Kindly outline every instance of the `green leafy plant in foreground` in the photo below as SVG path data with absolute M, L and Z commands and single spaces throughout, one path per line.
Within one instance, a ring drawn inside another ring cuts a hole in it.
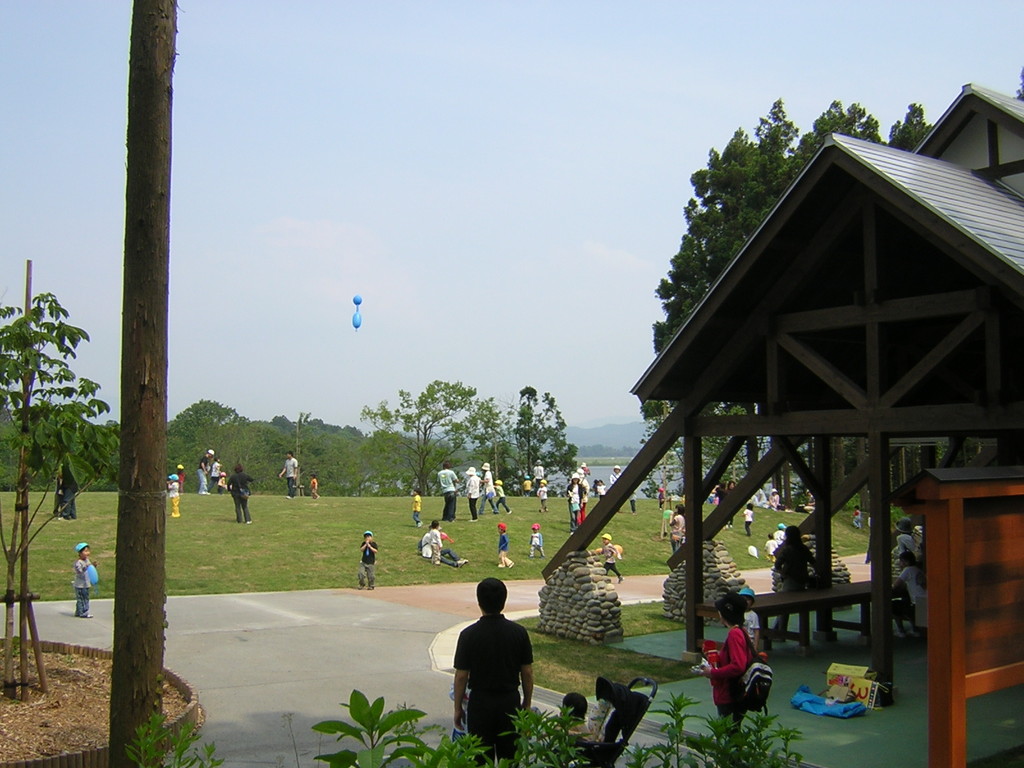
M 171 730 L 165 726 L 165 716 L 160 713 L 154 713 L 147 722 L 137 728 L 135 738 L 125 749 L 131 762 L 139 768 L 215 768 L 225 762 L 215 757 L 215 744 L 207 743 L 198 748 L 194 746 L 199 738 L 199 731 L 194 725 Z
M 382 768 L 401 758 L 411 759 L 417 756 L 422 756 L 428 747 L 421 737 L 426 730 L 416 728 L 415 723 L 427 714 L 421 710 L 408 708 L 386 711 L 383 697 L 378 698 L 371 704 L 361 691 L 352 690 L 348 704 L 340 704 L 348 710 L 353 722 L 334 720 L 321 721 L 313 726 L 313 730 L 319 733 L 337 735 L 338 741 L 346 737 L 359 741 L 363 748 L 355 750 L 348 749 L 329 754 L 317 755 L 316 759 L 327 763 L 335 768 Z
M 683 695 L 673 695 L 663 706 L 653 712 L 667 716 L 667 721 L 659 728 L 665 737 L 665 742 L 632 749 L 625 764 L 627 768 L 647 768 L 653 766 L 668 768 L 709 768 L 727 765 L 731 768 L 790 768 L 799 764 L 803 757 L 791 749 L 791 743 L 801 737 L 797 730 L 776 725 L 777 718 L 759 713 L 748 714 L 737 728 L 730 718 L 702 717 L 708 727 L 707 733 L 691 733 L 686 728 L 687 721 L 696 718 L 685 710 L 698 702 Z

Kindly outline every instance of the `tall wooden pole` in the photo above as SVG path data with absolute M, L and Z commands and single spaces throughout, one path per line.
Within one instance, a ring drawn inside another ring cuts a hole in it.
M 171 103 L 176 31 L 175 0 L 133 0 L 128 89 L 127 167 L 122 325 L 121 426 L 114 631 L 110 721 L 110 768 L 131 768 L 125 750 L 137 730 L 161 704 L 165 611 L 165 541 L 166 405 L 171 144 Z

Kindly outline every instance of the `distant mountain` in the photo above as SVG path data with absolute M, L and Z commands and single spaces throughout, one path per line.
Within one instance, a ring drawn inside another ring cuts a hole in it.
M 587 428 L 568 426 L 566 430 L 567 439 L 581 449 L 580 455 L 595 456 L 616 456 L 633 455 L 639 450 L 645 427 L 644 422 L 639 421 L 623 424 L 616 424 Z M 588 452 L 582 448 L 600 449 L 597 452 Z

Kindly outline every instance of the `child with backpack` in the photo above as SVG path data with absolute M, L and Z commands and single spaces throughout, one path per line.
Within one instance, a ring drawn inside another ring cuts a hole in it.
M 748 638 L 743 628 L 744 614 L 746 610 L 746 602 L 738 593 L 730 592 L 716 601 L 715 606 L 719 613 L 720 620 L 728 629 L 726 640 L 718 652 L 718 661 L 716 666 L 702 666 L 696 674 L 710 678 L 714 703 L 720 717 L 732 717 L 733 728 L 738 728 L 747 710 L 740 699 L 739 681 L 753 660 Z

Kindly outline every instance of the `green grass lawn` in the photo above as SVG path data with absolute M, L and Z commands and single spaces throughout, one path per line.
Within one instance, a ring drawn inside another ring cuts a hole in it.
M 479 523 L 469 524 L 466 500 L 460 499 L 457 521 L 444 527 L 454 540 L 454 549 L 471 563 L 460 569 L 430 567 L 413 551 L 430 520 L 441 513 L 442 503 L 437 497 L 423 499 L 423 530 L 413 527 L 410 498 L 358 498 L 334 497 L 286 499 L 283 495 L 255 495 L 250 502 L 253 526 L 237 525 L 230 496 L 182 496 L 180 519 L 167 518 L 167 592 L 172 595 L 234 593 L 346 587 L 354 585 L 359 545 L 364 529 L 372 529 L 380 545 L 377 579 L 381 586 L 471 581 L 493 574 L 507 580 L 540 578 L 544 560 L 528 560 L 530 525 L 541 523 L 547 555 L 555 554 L 568 535 L 567 511 L 561 499 L 549 500 L 549 513 L 540 514 L 534 499 L 510 498 L 513 515 L 482 515 Z M 49 522 L 31 546 L 30 587 L 45 600 L 72 599 L 71 570 L 76 542 L 89 541 L 101 575 L 100 595 L 113 597 L 117 495 L 113 493 L 85 493 L 78 500 L 78 520 Z M 660 539 L 661 515 L 654 500 L 639 500 L 637 516 L 622 512 L 605 528 L 626 551 L 620 567 L 624 575 L 667 574 L 668 542 Z M 744 536 L 742 522 L 717 537 L 726 543 L 741 570 L 766 567 L 767 560 L 751 558 L 745 550 L 753 542 L 761 551 L 765 539 L 779 521 L 789 523 L 803 518 L 791 513 L 759 513 L 752 538 Z M 867 534 L 850 526 L 848 514 L 842 513 L 834 523 L 835 547 L 842 555 L 863 552 L 867 544 Z M 514 570 L 496 569 L 497 521 L 508 523 Z M 5 530 L 9 525 L 14 495 L 0 494 Z M 43 506 L 48 510 L 53 502 L 48 497 Z

